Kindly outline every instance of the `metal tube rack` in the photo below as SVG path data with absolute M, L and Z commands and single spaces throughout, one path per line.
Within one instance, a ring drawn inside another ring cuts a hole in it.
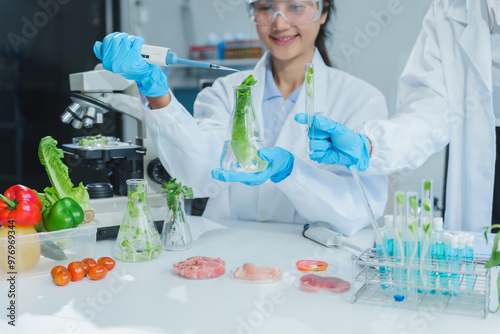
M 375 249 L 369 248 L 353 260 L 351 292 L 351 303 L 362 302 L 419 310 L 477 316 L 485 318 L 489 311 L 490 277 L 490 270 L 484 267 L 489 258 L 483 257 L 474 257 L 467 268 L 463 263 L 457 268 L 451 268 L 449 261 L 430 260 L 420 263 L 420 259 L 415 259 L 411 262 L 397 263 L 390 257 L 386 260 L 378 256 Z M 405 299 L 399 302 L 394 299 L 396 288 L 405 290 Z M 401 273 L 399 277 L 395 277 L 395 272 Z M 411 279 L 411 274 L 416 274 L 416 278 Z

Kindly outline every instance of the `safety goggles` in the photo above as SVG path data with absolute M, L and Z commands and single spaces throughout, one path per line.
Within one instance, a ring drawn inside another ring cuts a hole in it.
M 247 8 L 249 16 L 253 22 L 259 25 L 267 26 L 272 25 L 278 15 L 281 15 L 283 19 L 291 25 L 298 26 L 314 22 L 320 18 L 323 8 L 323 0 L 294 1 L 290 0 L 273 1 L 271 0 L 247 0 Z

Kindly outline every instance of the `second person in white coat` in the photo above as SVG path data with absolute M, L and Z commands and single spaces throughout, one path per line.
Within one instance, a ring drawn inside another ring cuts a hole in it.
M 305 128 L 294 121 L 294 116 L 305 109 L 304 64 L 313 62 L 315 70 L 315 111 L 343 123 L 352 128 L 365 121 L 376 118 L 387 118 L 385 99 L 379 91 L 365 82 L 332 68 L 325 49 L 326 24 L 333 8 L 333 0 L 312 0 L 308 1 L 248 1 L 248 9 L 254 20 L 260 39 L 269 51 L 261 58 L 254 70 L 235 73 L 216 80 L 212 86 L 201 91 L 194 105 L 194 117 L 180 104 L 169 90 L 166 77 L 157 66 L 145 63 L 140 57 L 143 38 L 117 33 L 107 36 L 102 43 L 97 42 L 94 48 L 97 57 L 103 60 L 103 67 L 136 81 L 139 89 L 147 98 L 150 107 L 145 108 L 147 126 L 161 161 L 169 173 L 193 189 L 196 197 L 210 197 L 203 216 L 214 219 L 235 219 L 300 223 L 322 221 L 329 222 L 335 230 L 350 236 L 369 223 L 369 218 L 350 172 L 343 166 L 327 166 L 311 161 L 307 155 L 304 139 Z M 261 173 L 241 175 L 227 173 L 219 169 L 221 153 L 234 103 L 234 86 L 238 86 L 251 73 L 257 81 L 253 91 L 253 101 L 257 118 L 263 124 L 265 148 L 259 151 L 261 158 L 269 161 L 269 167 Z M 383 214 L 388 190 L 387 176 L 362 176 L 362 181 L 367 191 L 369 201 L 377 218 Z
M 449 153 L 446 196 L 445 229 L 481 231 L 489 224 L 500 224 L 500 30 L 500 2 L 496 0 L 435 0 L 424 18 L 422 29 L 399 82 L 396 115 L 389 120 L 380 121 L 372 120 L 358 126 L 355 130 L 369 139 L 372 152 L 356 156 L 353 161 L 370 159 L 367 173 L 374 174 L 392 173 L 404 169 L 414 169 L 422 165 L 426 159 L 449 144 Z M 359 141 L 346 142 L 343 137 L 352 133 L 335 131 L 341 124 L 323 120 L 331 135 L 328 141 L 321 139 L 311 143 L 318 148 L 310 157 L 316 161 L 331 164 L 344 164 L 350 157 L 339 152 L 355 150 L 363 144 Z M 329 156 L 331 151 L 335 152 L 336 156 Z

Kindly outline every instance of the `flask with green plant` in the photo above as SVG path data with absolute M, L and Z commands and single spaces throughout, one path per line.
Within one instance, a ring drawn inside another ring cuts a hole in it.
M 124 217 L 117 236 L 115 247 L 115 255 L 117 259 L 127 262 L 140 262 L 152 260 L 158 256 L 161 251 L 161 247 L 159 234 L 153 221 L 152 215 L 147 202 L 146 191 L 147 181 L 143 179 L 127 179 L 128 195 L 128 199 Z
M 226 170 L 233 171 L 253 173 L 263 171 L 269 164 L 258 157 L 258 150 L 264 147 L 262 132 L 252 104 L 252 88 L 257 82 L 251 74 L 238 86 L 234 87 L 235 93 L 235 106 L 231 119 L 227 137 L 230 138 L 225 141 L 223 151 L 221 158 L 221 167 Z
M 159 193 L 166 193 L 167 205 L 169 211 L 163 225 L 161 237 L 163 249 L 168 250 L 184 250 L 190 248 L 192 244 L 192 237 L 185 211 L 185 198 L 193 199 L 193 193 L 192 188 L 183 185 L 174 178 L 167 182 L 162 184 L 162 189 Z

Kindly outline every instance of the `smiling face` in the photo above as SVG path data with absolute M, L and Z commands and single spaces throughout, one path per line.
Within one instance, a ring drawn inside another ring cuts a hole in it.
M 314 47 L 316 38 L 320 29 L 321 24 L 325 23 L 328 13 L 323 13 L 317 21 L 300 25 L 293 25 L 287 22 L 281 14 L 277 13 L 275 20 L 271 25 L 256 25 L 257 32 L 261 41 L 271 53 L 275 61 L 291 62 L 295 60 L 303 62 L 301 63 L 311 62 L 314 54 Z

